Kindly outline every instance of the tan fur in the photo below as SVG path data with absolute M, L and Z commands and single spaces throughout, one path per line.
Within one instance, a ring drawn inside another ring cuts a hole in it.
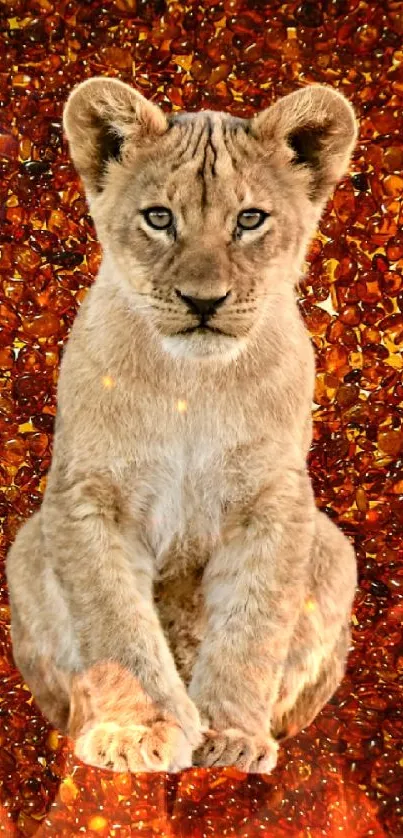
M 305 465 L 311 437 L 311 406 L 314 378 L 314 355 L 295 302 L 294 289 L 308 243 L 330 191 L 345 172 L 355 139 L 355 119 L 350 105 L 335 91 L 317 85 L 294 92 L 249 122 L 210 112 L 168 117 L 121 81 L 92 79 L 72 92 L 65 110 L 65 127 L 73 159 L 83 179 L 104 255 L 102 267 L 76 318 L 61 366 L 53 460 L 42 506 L 20 530 L 7 560 L 14 656 L 44 713 L 76 739 L 76 753 L 89 763 L 116 768 L 177 770 L 193 762 L 203 765 L 233 764 L 245 770 L 268 771 L 275 765 L 276 738 L 291 734 L 308 723 L 334 691 L 343 673 L 349 640 L 349 618 L 356 580 L 355 556 L 348 540 L 316 507 Z M 217 331 L 178 333 L 199 323 L 180 296 L 226 298 L 209 322 Z M 170 207 L 177 227 L 168 233 L 149 229 L 141 211 L 153 205 Z M 270 213 L 261 228 L 235 235 L 238 212 L 256 207 Z

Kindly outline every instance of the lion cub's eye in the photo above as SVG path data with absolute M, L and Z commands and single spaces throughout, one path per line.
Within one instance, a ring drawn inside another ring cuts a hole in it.
M 173 214 L 169 209 L 159 206 L 154 206 L 142 211 L 143 216 L 150 227 L 159 230 L 165 230 L 172 226 L 173 220 Z
M 237 220 L 237 225 L 238 229 L 243 230 L 254 230 L 261 226 L 270 213 L 261 210 L 253 208 L 251 209 L 245 210 L 239 213 Z

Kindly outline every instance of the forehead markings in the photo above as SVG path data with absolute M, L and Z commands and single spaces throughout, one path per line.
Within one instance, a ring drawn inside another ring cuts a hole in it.
M 207 191 L 206 172 L 207 160 L 210 155 L 208 154 L 210 146 L 213 150 L 213 157 L 212 176 L 215 176 L 215 172 L 216 152 L 212 144 L 212 135 L 213 129 L 211 119 L 207 116 L 204 125 L 204 146 L 202 150 L 203 157 L 197 170 L 197 174 L 201 181 L 202 192 L 201 197 L 201 207 L 203 211 L 207 204 Z
M 213 186 L 213 182 L 219 175 L 226 176 L 232 173 L 233 167 L 233 159 L 225 140 L 223 129 L 225 123 L 219 115 L 207 113 L 205 117 L 205 121 L 203 157 L 198 169 L 198 174 L 202 182 L 202 209 L 208 206 L 208 197 L 209 187 Z
M 184 138 L 179 147 L 179 157 L 174 145 L 172 155 L 174 158 L 170 166 L 170 174 L 175 173 L 178 169 L 186 167 L 190 176 L 194 176 L 194 171 L 197 165 L 201 153 L 203 153 L 205 129 L 203 122 L 197 119 L 186 119 L 187 115 L 175 117 L 172 126 L 177 128 L 182 134 Z M 182 183 L 178 179 L 174 177 L 169 186 L 167 193 L 171 200 L 180 192 Z
M 169 149 L 174 157 L 174 159 L 171 165 L 171 170 L 174 171 L 184 164 L 189 156 L 189 150 L 191 146 L 194 135 L 194 125 L 191 121 L 182 123 L 172 122 L 171 121 L 170 128 L 174 130 L 171 139 L 171 146 L 174 147 Z
M 234 170 L 238 171 L 244 168 L 246 162 L 251 155 L 251 147 L 249 132 L 249 127 L 248 123 L 244 124 L 231 124 L 231 122 L 224 122 L 222 127 L 223 131 L 223 140 L 228 151 L 231 157 L 232 163 Z
M 221 174 L 224 178 L 230 176 L 230 186 L 240 203 L 245 199 L 245 185 L 243 179 L 235 176 L 245 170 L 245 166 L 248 162 L 251 151 L 248 135 L 249 131 L 249 126 L 247 122 L 233 118 L 223 119 L 214 114 L 208 115 L 208 132 L 206 132 L 206 142 L 202 167 L 202 172 L 204 180 L 204 191 L 206 192 L 213 179 Z M 250 195 L 250 190 L 246 189 L 247 194 Z
M 248 123 L 243 120 L 221 118 L 218 114 L 207 112 L 201 112 L 196 115 L 190 114 L 173 114 L 169 120 L 171 132 L 172 130 L 170 149 L 173 159 L 170 168 L 172 173 L 182 167 L 189 165 L 189 176 L 192 169 L 201 185 L 201 209 L 205 210 L 208 205 L 208 187 L 221 171 L 231 168 L 236 171 L 240 169 L 249 155 L 248 140 Z M 180 188 L 174 178 L 170 185 L 168 196 L 172 199 Z
M 202 113 L 193 118 L 191 114 L 177 115 L 171 118 L 171 128 L 179 130 L 183 137 L 178 150 L 174 149 L 177 138 L 173 133 L 172 139 L 173 150 L 172 154 L 174 158 L 170 167 L 172 173 L 182 167 L 189 166 L 189 176 L 192 172 L 199 180 L 201 187 L 201 205 L 203 210 L 207 203 L 206 173 L 208 168 L 214 178 L 216 174 L 216 168 L 217 150 L 212 140 L 213 128 L 213 123 L 209 115 Z M 174 180 L 169 190 L 169 194 L 172 199 L 180 187 Z M 211 167 L 207 164 L 212 160 Z

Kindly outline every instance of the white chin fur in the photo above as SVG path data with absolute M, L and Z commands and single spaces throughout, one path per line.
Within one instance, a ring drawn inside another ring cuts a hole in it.
M 163 349 L 174 358 L 186 359 L 191 358 L 195 359 L 200 358 L 220 360 L 227 362 L 236 359 L 245 346 L 246 342 L 244 339 L 238 339 L 222 335 L 207 335 L 192 333 L 194 334 L 184 335 L 163 336 L 161 340 Z

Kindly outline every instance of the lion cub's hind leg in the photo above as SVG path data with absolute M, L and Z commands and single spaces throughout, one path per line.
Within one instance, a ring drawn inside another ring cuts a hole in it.
M 69 675 L 62 672 L 55 662 L 57 656 L 62 660 L 75 656 L 67 612 L 49 568 L 45 567 L 41 520 L 41 511 L 37 511 L 22 525 L 8 554 L 6 568 L 10 599 L 12 651 L 15 662 L 41 710 L 50 722 L 62 732 L 66 732 L 69 710 Z
M 311 586 L 293 636 L 276 705 L 272 717 L 272 731 L 275 738 L 282 739 L 295 735 L 298 731 L 308 726 L 335 692 L 344 675 L 351 635 L 350 628 L 351 609 L 356 585 L 356 561 L 354 551 L 348 540 L 329 518 L 319 511 L 311 567 Z
M 13 614 L 13 655 L 16 663 L 25 681 L 32 693 L 35 701 L 46 718 L 52 725 L 63 733 L 67 732 L 70 705 L 69 700 L 69 690 L 70 676 L 57 668 L 51 658 L 38 653 L 37 643 L 35 639 L 20 622 L 15 608 Z
M 342 630 L 337 643 L 329 657 L 323 660 L 316 681 L 312 683 L 301 678 L 299 690 L 295 685 L 295 680 L 293 687 L 285 678 L 279 700 L 276 706 L 272 720 L 272 732 L 275 740 L 282 740 L 293 736 L 311 724 L 323 707 L 332 698 L 344 675 L 345 665 L 350 639 L 350 631 L 349 626 L 345 625 Z

